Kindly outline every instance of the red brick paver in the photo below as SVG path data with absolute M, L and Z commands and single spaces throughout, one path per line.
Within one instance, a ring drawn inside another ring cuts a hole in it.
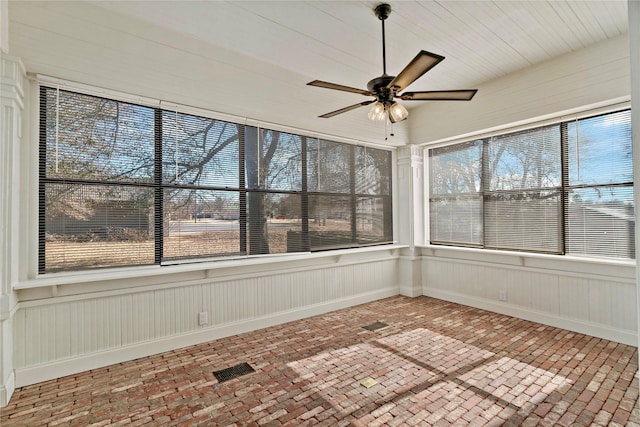
M 1 409 L 0 426 L 106 426 L 111 425 L 202 426 L 299 426 L 312 425 L 335 426 L 453 426 L 640 426 L 640 407 L 638 403 L 637 348 L 427 297 L 412 298 L 394 297 L 319 316 L 25 387 L 16 391 L 7 407 Z M 247 362 L 257 371 L 219 384 L 212 372 Z M 389 326 L 371 332 L 361 328 L 379 320 Z M 377 384 L 367 388 L 360 383 L 371 377 Z

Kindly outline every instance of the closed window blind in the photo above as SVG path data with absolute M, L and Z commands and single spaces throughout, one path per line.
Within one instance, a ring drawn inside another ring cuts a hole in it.
M 222 256 L 241 254 L 240 223 L 241 212 L 239 163 L 240 125 L 207 118 L 167 111 L 162 111 L 162 210 L 163 214 L 162 231 L 162 261 L 194 258 Z
M 323 140 L 309 140 L 307 147 L 307 172 L 309 187 L 309 241 L 311 250 L 326 250 L 340 248 L 362 246 L 392 242 L 391 163 L 391 153 L 383 150 L 365 147 L 356 147 Z
M 151 108 L 50 88 L 41 88 L 39 211 L 39 271 L 48 273 L 73 269 L 83 269 L 116 266 L 153 264 L 154 260 L 153 220 L 154 192 L 152 186 L 154 175 L 154 112 Z
M 354 147 L 354 161 L 355 177 L 354 181 L 355 201 L 355 232 L 358 245 L 369 245 L 392 241 L 392 223 L 391 219 L 392 205 L 390 196 L 391 192 L 391 157 L 389 152 L 383 150 L 367 147 Z
M 486 148 L 487 166 L 484 171 L 486 185 L 484 211 L 484 242 L 486 247 L 501 249 L 561 253 L 563 245 L 562 235 L 561 160 L 560 126 L 556 125 L 490 138 Z
M 91 96 L 42 86 L 40 94 L 39 239 L 39 273 L 110 267 L 169 263 L 237 255 L 258 255 L 355 247 L 392 242 L 391 193 L 391 152 L 314 139 L 299 135 Z
M 631 259 L 635 258 L 632 146 L 630 112 L 626 110 L 440 148 L 429 150 L 430 182 L 430 230 L 432 243 L 498 249 Z
M 353 178 L 354 147 L 329 141 L 315 139 L 308 141 L 307 170 L 309 189 L 309 243 L 312 251 L 325 250 L 357 246 L 355 230 L 356 217 L 353 195 L 354 176 Z
M 462 144 L 430 150 L 429 162 L 430 166 L 430 202 L 429 206 L 431 242 L 436 243 L 454 244 L 464 246 L 479 246 L 483 244 L 483 225 L 482 164 L 483 142 L 480 140 Z
M 635 242 L 634 237 L 635 223 L 633 197 L 633 172 L 631 134 L 631 114 L 630 110 L 578 120 L 566 124 L 568 163 L 568 181 L 567 190 L 568 210 L 567 233 L 567 253 L 631 259 L 635 258 Z
M 246 133 L 245 153 L 247 193 L 247 231 L 248 253 L 252 255 L 307 251 L 303 227 L 307 221 L 303 214 L 307 210 L 301 194 L 304 182 L 302 169 L 303 137 L 284 132 L 265 129 L 249 128 Z

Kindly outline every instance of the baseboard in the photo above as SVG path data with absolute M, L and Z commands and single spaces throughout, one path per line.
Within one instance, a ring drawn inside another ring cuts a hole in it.
M 501 302 L 496 302 L 471 296 L 425 287 L 424 286 L 422 291 L 423 295 L 494 312 L 568 330 L 579 333 L 613 341 L 632 346 L 638 346 L 638 337 L 636 331 L 623 330 L 573 319 L 565 318 L 548 313 L 519 307 Z
M 409 297 L 413 298 L 415 297 L 422 296 L 423 295 L 422 288 L 412 287 L 402 287 L 401 285 L 400 290 L 400 295 Z
M 305 318 L 389 297 L 399 295 L 399 287 L 394 287 L 361 294 L 314 305 L 306 306 L 283 312 L 276 313 L 265 316 L 217 326 L 187 333 L 98 352 L 56 361 L 41 365 L 15 369 L 15 386 L 20 387 L 107 366 L 205 342 Z
M 12 371 L 5 380 L 4 384 L 0 385 L 0 408 L 7 406 L 12 395 L 15 390 L 15 377 Z

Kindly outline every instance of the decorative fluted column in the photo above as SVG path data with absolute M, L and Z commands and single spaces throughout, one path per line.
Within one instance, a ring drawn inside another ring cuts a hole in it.
M 397 184 L 396 188 L 398 204 L 397 215 L 398 244 L 409 246 L 401 250 L 399 275 L 400 291 L 402 295 L 414 297 L 422 294 L 422 270 L 420 252 L 416 247 L 424 244 L 425 234 L 424 230 L 425 219 L 423 151 L 421 147 L 408 145 L 397 149 Z
M 26 81 L 25 69 L 19 59 L 5 54 L 4 47 L 0 52 L 0 407 L 6 406 L 15 388 L 13 361 L 14 339 L 13 316 L 18 302 L 12 286 L 18 281 L 19 243 L 18 238 L 21 190 L 20 179 L 20 151 L 22 142 L 22 122 L 24 107 L 24 92 Z

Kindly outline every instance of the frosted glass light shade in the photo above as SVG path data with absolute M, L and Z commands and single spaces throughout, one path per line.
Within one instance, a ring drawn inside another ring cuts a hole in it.
M 408 117 L 408 112 L 405 107 L 398 103 L 394 102 L 388 109 L 389 113 L 390 122 L 395 123 L 404 120 Z
M 374 103 L 369 111 L 368 116 L 369 119 L 375 121 L 384 121 L 386 118 L 386 113 L 384 104 L 378 101 Z

